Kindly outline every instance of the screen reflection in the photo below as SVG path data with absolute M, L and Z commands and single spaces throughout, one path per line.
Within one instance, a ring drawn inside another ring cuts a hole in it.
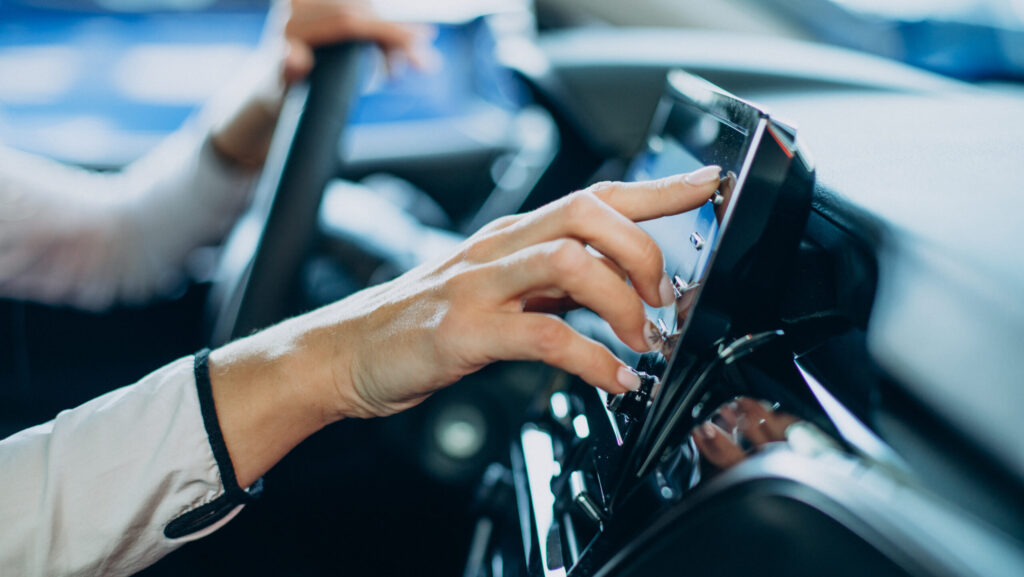
M 638 156 L 627 172 L 626 179 L 635 181 L 661 178 L 698 169 L 706 165 L 716 164 L 723 168 L 721 183 L 713 198 L 699 208 L 680 214 L 645 222 L 640 225 L 662 248 L 668 274 L 674 281 L 677 299 L 675 315 L 668 311 L 647 311 L 651 317 L 662 322 L 670 329 L 664 337 L 682 330 L 691 307 L 706 276 L 727 222 L 726 215 L 730 205 L 738 194 L 739 176 L 751 148 L 751 138 L 749 130 L 691 104 L 676 102 L 666 109 L 659 133 L 649 138 L 647 150 Z M 665 342 L 664 353 L 669 357 L 675 338 Z
M 701 456 L 709 463 L 719 469 L 727 469 L 736 465 L 761 448 L 773 443 L 788 443 L 791 437 L 813 426 L 792 415 L 778 410 L 778 405 L 748 397 L 739 397 L 720 406 L 710 418 L 694 427 L 691 436 Z

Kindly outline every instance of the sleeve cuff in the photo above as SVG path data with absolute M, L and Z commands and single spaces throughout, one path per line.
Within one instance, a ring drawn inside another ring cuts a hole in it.
M 219 424 L 210 383 L 208 361 L 210 349 L 203 349 L 194 355 L 194 372 L 200 409 L 204 425 L 224 490 L 222 495 L 208 503 L 185 513 L 170 522 L 164 529 L 165 538 L 175 539 L 187 536 L 208 528 L 225 518 L 240 506 L 255 500 L 262 491 L 262 479 L 257 480 L 247 491 L 239 486 Z

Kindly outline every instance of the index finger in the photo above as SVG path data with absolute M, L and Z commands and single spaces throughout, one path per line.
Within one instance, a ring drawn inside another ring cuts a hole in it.
M 720 166 L 710 165 L 692 172 L 650 181 L 628 182 L 604 182 L 593 185 L 588 190 L 623 215 L 636 222 L 682 213 L 699 207 L 709 200 L 719 184 L 721 171 Z

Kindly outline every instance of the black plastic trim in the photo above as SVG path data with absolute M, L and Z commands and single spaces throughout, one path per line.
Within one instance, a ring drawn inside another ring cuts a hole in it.
M 257 480 L 247 492 L 240 487 L 219 425 L 210 382 L 208 360 L 210 351 L 207 347 L 194 355 L 194 372 L 199 403 L 204 426 L 225 492 L 213 501 L 183 514 L 170 522 L 164 529 L 164 536 L 171 539 L 181 538 L 206 528 L 222 519 L 238 506 L 251 502 L 262 493 L 262 479 Z

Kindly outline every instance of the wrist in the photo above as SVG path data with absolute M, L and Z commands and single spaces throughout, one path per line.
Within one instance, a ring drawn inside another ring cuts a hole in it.
M 280 64 L 262 55 L 252 59 L 238 84 L 249 88 L 249 92 L 226 107 L 211 131 L 210 139 L 217 152 L 226 161 L 244 169 L 258 169 L 264 163 L 284 100 L 286 87 L 281 77 Z
M 297 334 L 296 363 L 305 367 L 312 398 L 318 399 L 317 407 L 325 424 L 348 418 L 370 418 L 380 415 L 379 411 L 359 391 L 357 384 L 359 339 L 357 335 L 364 334 L 357 326 L 361 317 L 348 317 L 344 301 L 306 314 L 290 321 L 296 325 L 289 329 Z
M 244 103 L 237 112 L 211 132 L 210 141 L 221 159 L 239 168 L 250 170 L 255 170 L 261 168 L 267 155 L 280 110 L 280 102 L 265 102 L 255 98 Z
M 315 312 L 287 320 L 251 336 L 244 341 L 251 341 L 251 346 L 257 355 L 265 359 L 267 373 L 287 395 L 287 400 L 297 415 L 301 415 L 318 429 L 344 418 L 347 414 L 340 408 L 336 389 L 338 385 L 335 365 L 344 363 L 336 355 L 331 347 L 332 333 L 339 329 L 328 324 L 319 323 Z

